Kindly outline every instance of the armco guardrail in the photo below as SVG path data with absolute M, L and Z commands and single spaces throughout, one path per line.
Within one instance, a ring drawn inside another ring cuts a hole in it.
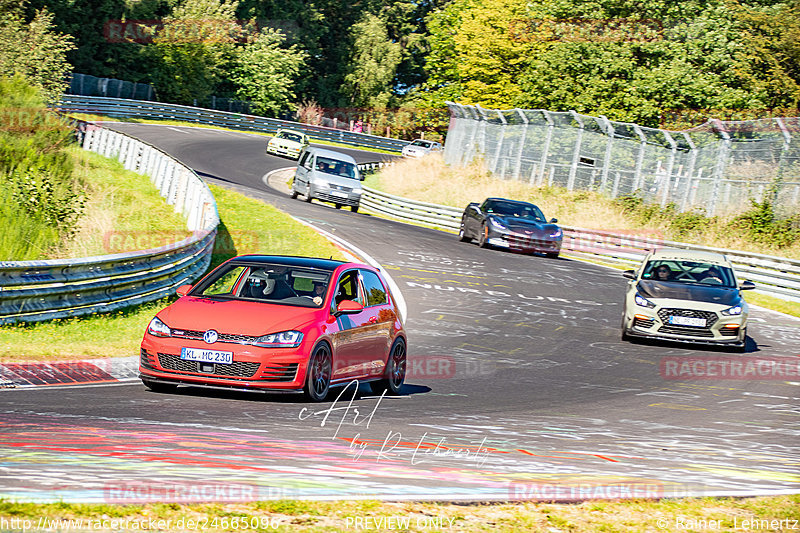
M 295 122 L 173 104 L 104 97 L 93 97 L 73 95 L 64 95 L 57 107 L 61 112 L 100 114 L 115 117 L 132 117 L 183 121 L 232 129 L 273 134 L 280 128 L 289 128 L 302 131 L 313 139 L 350 145 L 357 147 L 380 149 L 399 153 L 408 142 L 400 140 Z
M 207 186 L 192 170 L 166 154 L 138 140 L 110 130 L 81 124 L 83 148 L 120 160 L 127 169 L 149 175 L 167 202 L 187 217 L 187 227 L 194 235 L 179 242 L 154 249 L 79 259 L 8 262 L 0 262 L 0 325 L 22 321 L 31 322 L 107 311 L 155 300 L 173 293 L 176 287 L 196 280 L 208 267 L 219 221 L 215 200 Z
M 562 250 L 587 257 L 594 256 L 604 261 L 633 267 L 639 264 L 649 251 L 664 247 L 707 251 L 725 254 L 733 264 L 739 276 L 755 281 L 759 292 L 786 299 L 800 301 L 800 261 L 779 257 L 649 238 L 631 234 L 625 235 L 566 226 L 561 226 L 564 231 Z M 463 209 L 407 199 L 365 187 L 361 202 L 363 206 L 373 211 L 401 219 L 450 230 L 459 230 Z

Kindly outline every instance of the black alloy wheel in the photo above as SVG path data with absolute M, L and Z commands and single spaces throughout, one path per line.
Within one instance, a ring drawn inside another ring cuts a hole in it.
M 327 344 L 323 343 L 316 347 L 310 360 L 307 375 L 306 384 L 304 388 L 304 392 L 307 398 L 315 402 L 323 401 L 327 397 L 330 387 L 332 364 L 332 359 L 330 349 Z

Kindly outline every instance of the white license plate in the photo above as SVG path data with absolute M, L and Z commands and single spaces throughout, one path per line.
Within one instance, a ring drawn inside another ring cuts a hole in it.
M 184 348 L 181 349 L 181 359 L 185 360 L 223 364 L 232 364 L 232 352 L 228 352 L 190 348 Z
M 347 198 L 348 194 L 345 192 L 336 190 L 332 190 L 331 193 L 331 195 L 336 197 L 343 198 Z
M 678 316 L 669 316 L 669 323 L 671 324 L 688 326 L 699 327 L 706 327 L 706 319 L 701 318 Z

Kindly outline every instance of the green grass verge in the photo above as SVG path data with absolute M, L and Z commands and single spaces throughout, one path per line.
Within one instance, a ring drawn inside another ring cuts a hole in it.
M 370 501 L 309 502 L 305 501 L 268 501 L 237 504 L 209 504 L 191 505 L 163 504 L 131 505 L 91 504 L 31 504 L 0 501 L 0 520 L 13 521 L 21 530 L 27 519 L 33 527 L 43 520 L 83 520 L 83 529 L 111 530 L 156 529 L 166 531 L 193 530 L 188 524 L 206 523 L 205 531 L 329 531 L 340 532 L 357 530 L 378 531 L 397 529 L 408 531 L 461 531 L 465 532 L 498 531 L 550 532 L 555 531 L 584 532 L 604 531 L 623 532 L 658 531 L 790 531 L 800 518 L 800 495 L 741 499 L 721 498 L 692 498 L 676 500 L 589 501 L 578 504 L 522 503 L 475 504 L 389 503 Z M 53 530 L 67 530 L 66 523 L 59 527 L 48 521 Z M 398 527 L 398 522 L 406 520 L 408 526 Z
M 123 117 L 110 116 L 90 114 L 76 113 L 68 115 L 79 120 L 90 121 L 114 121 L 130 123 L 139 123 L 202 128 L 226 131 L 250 133 L 267 137 L 273 136 L 265 132 L 242 129 L 235 129 L 186 121 L 181 121 L 161 119 Z M 314 138 L 312 138 L 313 143 L 323 145 L 342 148 L 359 149 L 358 147 L 349 144 L 333 142 Z M 383 154 L 393 155 L 397 156 L 400 152 L 386 150 L 377 148 L 371 148 L 367 151 Z
M 37 323 L 12 325 L 0 327 L 0 361 L 71 359 L 97 357 L 133 356 L 137 354 L 144 329 L 154 314 L 173 299 L 169 299 L 109 313 Z M 232 257 L 246 253 L 257 253 L 306 256 L 345 259 L 340 250 L 311 229 L 298 223 L 289 216 L 270 205 L 235 192 L 211 185 L 212 192 L 217 200 L 221 221 L 211 265 L 216 265 Z

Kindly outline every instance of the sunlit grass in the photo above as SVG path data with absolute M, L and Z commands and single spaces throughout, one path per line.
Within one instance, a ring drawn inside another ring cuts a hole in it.
M 181 240 L 192 234 L 186 229 L 186 219 L 162 198 L 149 177 L 125 169 L 121 163 L 74 146 L 69 149 L 75 163 L 75 170 L 86 184 L 86 194 L 87 200 L 84 214 L 79 219 L 75 236 L 51 252 L 48 258 L 75 258 L 124 252 L 128 252 L 157 247 Z
M 42 518 L 69 519 L 83 518 L 93 520 L 114 518 L 141 521 L 165 520 L 162 530 L 176 531 L 180 520 L 200 520 L 218 524 L 217 530 L 228 531 L 272 530 L 277 531 L 352 531 L 357 529 L 357 519 L 363 526 L 359 529 L 375 530 L 376 523 L 386 525 L 379 530 L 388 530 L 387 518 L 408 520 L 408 531 L 460 531 L 464 532 L 501 531 L 547 532 L 560 531 L 583 532 L 702 531 L 713 521 L 713 531 L 749 530 L 790 531 L 793 523 L 800 518 L 800 495 L 741 499 L 723 498 L 692 498 L 672 500 L 588 501 L 579 504 L 521 503 L 462 504 L 409 502 L 385 503 L 370 500 L 321 502 L 299 501 L 270 501 L 234 504 L 199 504 L 185 505 L 163 504 L 129 505 L 91 504 L 36 504 L 0 502 L 0 519 L 28 519 L 36 522 Z M 784 525 L 775 527 L 745 527 L 745 523 L 769 523 L 775 520 Z M 224 519 L 228 520 L 228 527 L 220 527 Z M 232 525 L 232 519 L 237 519 L 237 526 Z

